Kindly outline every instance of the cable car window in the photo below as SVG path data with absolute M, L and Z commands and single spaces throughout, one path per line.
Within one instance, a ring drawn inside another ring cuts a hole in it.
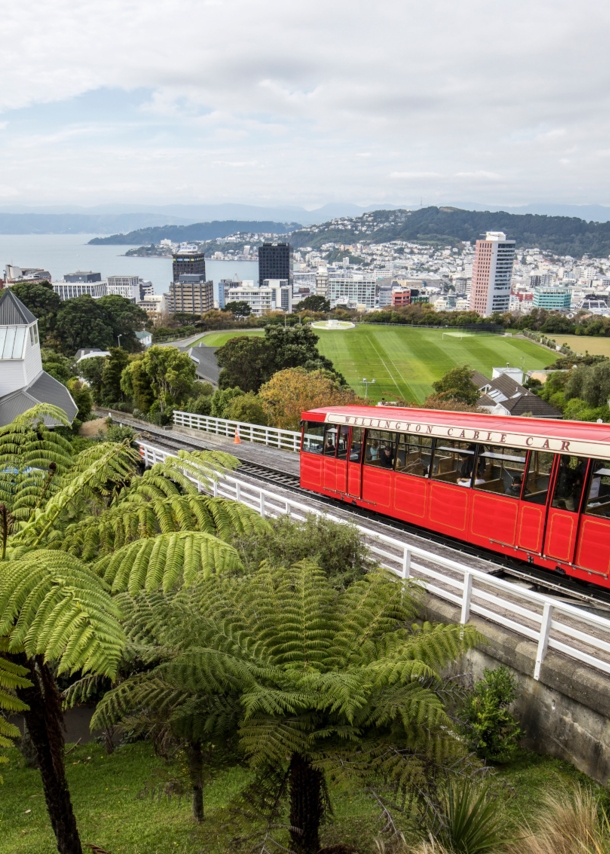
M 398 438 L 395 467 L 396 471 L 422 477 L 426 477 L 429 472 L 432 454 L 432 439 L 415 434 L 414 435 L 400 434 Z
M 475 463 L 477 446 L 475 444 L 442 439 L 437 439 L 433 458 L 431 475 L 432 479 L 466 486 L 470 486 Z
M 518 498 L 521 494 L 526 460 L 526 452 L 517 449 L 501 446 L 479 446 L 478 476 L 474 485 L 477 489 Z
M 601 516 L 601 517 L 610 518 L 610 461 L 604 460 L 594 460 L 591 464 L 591 468 L 586 505 L 584 512 L 590 515 Z
M 311 421 L 305 423 L 302 446 L 302 450 L 309 453 L 322 454 L 323 447 L 324 423 Z
M 393 468 L 395 454 L 394 450 L 396 434 L 388 431 L 371 430 L 367 430 L 366 439 L 364 463 L 370 465 L 391 469 Z
M 341 425 L 339 429 L 338 435 L 337 450 L 337 457 L 341 459 L 346 459 L 347 457 L 348 444 L 349 432 L 349 427 L 345 425 Z
M 552 507 L 575 512 L 579 510 L 587 463 L 586 459 L 565 455 L 561 455 L 553 494 Z
M 358 427 L 353 427 L 352 430 L 349 461 L 355 463 L 360 463 L 361 459 L 364 433 L 364 428 Z
M 522 499 L 537 504 L 546 504 L 550 481 L 550 477 L 554 458 L 553 454 L 545 452 L 533 451 L 530 455 L 526 480 L 523 490 Z
M 324 440 L 323 455 L 335 457 L 336 453 L 338 429 L 336 425 L 326 425 L 324 436 Z

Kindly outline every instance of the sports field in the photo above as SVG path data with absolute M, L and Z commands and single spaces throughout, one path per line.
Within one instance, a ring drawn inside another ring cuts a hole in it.
M 566 344 L 576 353 L 584 356 L 587 352 L 592 355 L 602 355 L 610 357 L 610 338 L 606 337 L 585 336 L 573 335 L 554 335 L 549 336 L 560 345 Z
M 432 391 L 432 383 L 453 367 L 465 364 L 491 378 L 492 367 L 509 365 L 527 370 L 543 368 L 553 361 L 553 354 L 548 350 L 527 339 L 483 333 L 463 333 L 452 330 L 386 327 L 361 324 L 354 329 L 339 331 L 318 330 L 320 352 L 332 360 L 336 368 L 341 371 L 357 393 L 364 396 L 365 390 L 362 379 L 375 379 L 375 384 L 369 386 L 368 395 L 373 400 L 401 398 L 421 403 Z M 209 346 L 221 346 L 236 333 L 227 331 L 206 336 L 202 342 Z
M 203 336 L 193 346 L 203 345 L 213 347 L 218 347 L 222 346 L 229 340 L 235 337 L 245 335 L 264 336 L 264 329 L 253 329 L 251 330 L 229 330 L 210 333 Z

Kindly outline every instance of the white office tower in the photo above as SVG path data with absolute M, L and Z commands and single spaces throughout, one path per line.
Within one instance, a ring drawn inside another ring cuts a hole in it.
M 483 316 L 488 316 L 495 312 L 504 312 L 509 310 L 510 302 L 512 271 L 515 253 L 515 240 L 506 240 L 506 235 L 502 232 L 487 232 L 485 239 L 476 241 L 475 257 L 473 265 L 470 301 L 470 308 Z
M 107 294 L 121 296 L 133 302 L 139 301 L 141 297 L 140 280 L 138 276 L 109 276 L 107 280 Z
M 272 297 L 272 302 L 275 310 L 282 310 L 288 313 L 292 313 L 292 288 L 289 281 L 285 279 L 265 279 L 263 283 L 264 287 L 268 287 L 275 293 Z

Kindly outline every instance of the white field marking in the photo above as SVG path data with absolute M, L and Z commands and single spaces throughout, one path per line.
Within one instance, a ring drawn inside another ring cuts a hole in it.
M 402 390 L 396 381 L 392 373 L 380 353 L 371 337 L 369 340 L 376 352 L 397 389 L 400 395 L 404 394 Z M 390 358 L 390 360 L 400 376 L 400 372 L 394 362 Z

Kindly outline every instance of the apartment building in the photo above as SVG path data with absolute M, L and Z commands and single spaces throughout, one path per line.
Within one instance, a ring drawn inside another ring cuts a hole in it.
M 507 240 L 504 232 L 487 232 L 485 239 L 476 240 L 475 256 L 473 265 L 470 301 L 470 309 L 486 317 L 496 311 L 503 312 L 509 310 L 510 302 L 512 272 L 515 253 L 515 240 Z

